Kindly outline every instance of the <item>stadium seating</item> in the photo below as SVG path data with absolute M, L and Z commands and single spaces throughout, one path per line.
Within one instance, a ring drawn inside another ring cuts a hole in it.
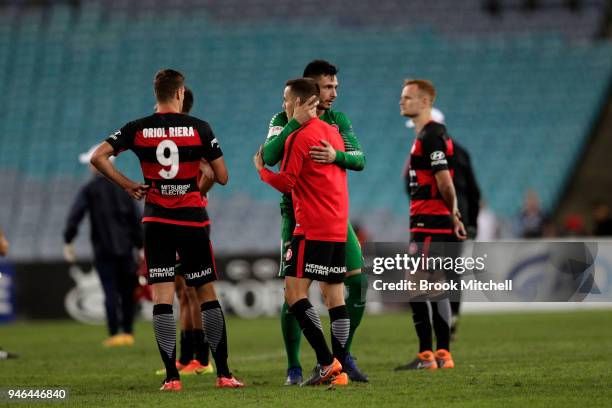
M 612 46 L 607 42 L 590 42 L 598 25 L 600 1 L 592 1 L 578 14 L 559 8 L 548 14 L 509 9 L 500 18 L 487 15 L 477 0 L 462 2 L 460 11 L 453 0 L 434 2 L 332 2 L 321 20 L 322 0 L 299 2 L 297 8 L 272 0 L 208 2 L 185 0 L 128 2 L 104 0 L 84 2 L 78 9 L 62 3 L 46 8 L 1 7 L 0 19 L 0 91 L 7 99 L 0 115 L 0 224 L 12 238 L 15 258 L 52 258 L 60 256 L 61 233 L 70 201 L 89 173 L 76 156 L 129 120 L 153 111 L 152 78 L 156 70 L 169 65 L 185 72 L 196 99 L 193 113 L 210 121 L 221 142 L 230 171 L 230 184 L 212 190 L 213 237 L 222 251 L 269 250 L 278 246 L 278 194 L 257 180 L 250 157 L 264 139 L 270 117 L 280 109 L 284 80 L 299 76 L 306 61 L 324 57 L 339 65 L 341 86 L 336 108 L 348 114 L 367 155 L 366 171 L 350 175 L 352 215 L 366 225 L 378 240 L 405 239 L 408 201 L 403 190 L 402 169 L 414 135 L 399 114 L 398 99 L 404 77 L 432 78 L 439 90 L 438 107 L 445 113 L 450 133 L 470 151 L 485 198 L 497 213 L 508 217 L 516 212 L 525 189 L 537 188 L 546 209 L 554 205 L 594 123 L 612 78 Z M 124 154 L 116 163 L 132 177 L 140 177 L 136 159 Z M 78 254 L 88 255 L 88 240 L 79 240 Z M 296 16 L 288 26 L 286 16 Z M 376 3 L 377 14 L 369 13 Z

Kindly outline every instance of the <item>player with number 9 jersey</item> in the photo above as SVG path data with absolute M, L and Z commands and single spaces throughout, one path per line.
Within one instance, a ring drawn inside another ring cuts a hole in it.
M 188 226 L 204 226 L 209 223 L 203 209 L 204 205 L 198 187 L 198 176 L 200 169 L 200 162 L 202 158 L 210 162 L 222 156 L 221 148 L 209 124 L 205 121 L 184 114 L 159 112 L 129 123 L 106 140 L 114 148 L 116 155 L 127 149 L 132 150 L 139 158 L 145 183 L 150 186 L 146 196 L 143 222 L 156 222 Z
M 179 71 L 164 69 L 155 75 L 154 86 L 157 102 L 156 113 L 128 123 L 110 137 L 94 152 L 91 162 L 100 172 L 121 186 L 135 199 L 146 197 L 143 217 L 145 258 L 149 281 L 153 291 L 153 328 L 166 373 L 160 391 L 179 391 L 182 387 L 176 364 L 176 324 L 173 314 L 173 304 L 175 293 L 176 254 L 180 256 L 182 273 L 188 286 L 196 288 L 205 335 L 209 340 L 217 371 L 217 388 L 236 388 L 244 386 L 229 372 L 226 328 L 224 316 L 213 286 L 217 273 L 212 246 L 206 228 L 209 222 L 200 193 L 199 177 L 202 160 L 206 160 L 212 169 L 215 183 L 227 184 L 228 175 L 219 143 L 207 122 L 182 113 L 185 92 L 184 77 Z M 132 181 L 116 169 L 109 160 L 111 155 L 117 155 L 126 150 L 132 150 L 139 158 L 145 184 Z

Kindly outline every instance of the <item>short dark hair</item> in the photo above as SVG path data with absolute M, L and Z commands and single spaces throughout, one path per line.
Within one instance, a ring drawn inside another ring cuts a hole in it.
M 297 97 L 303 102 L 307 100 L 314 95 L 318 96 L 320 91 L 318 86 L 316 82 L 311 78 L 298 78 L 286 81 L 286 86 L 290 88 L 292 93 Z
M 303 77 L 311 78 L 315 78 L 321 75 L 330 76 L 335 76 L 338 72 L 338 68 L 325 60 L 318 59 L 312 61 L 306 66 L 304 70 Z
M 194 102 L 194 96 L 192 90 L 187 87 L 185 87 L 184 100 L 183 102 L 182 113 L 187 114 L 190 112 L 193 106 Z
M 154 87 L 156 98 L 158 102 L 167 102 L 171 100 L 179 89 L 184 86 L 185 76 L 181 73 L 172 69 L 162 69 L 156 73 L 154 81 Z

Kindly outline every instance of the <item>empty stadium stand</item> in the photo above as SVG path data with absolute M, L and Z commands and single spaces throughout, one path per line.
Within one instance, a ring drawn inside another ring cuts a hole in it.
M 398 101 L 404 77 L 431 78 L 440 91 L 436 105 L 445 113 L 450 134 L 470 150 L 484 196 L 495 212 L 508 218 L 518 210 L 524 190 L 537 188 L 545 208 L 552 208 L 580 155 L 581 149 L 603 105 L 612 77 L 612 44 L 595 40 L 603 1 L 589 1 L 576 13 L 559 6 L 563 2 L 545 1 L 551 8 L 527 13 L 510 0 L 502 15 L 490 15 L 479 1 L 350 2 L 313 0 L 294 3 L 265 0 L 237 1 L 154 0 L 131 2 L 105 0 L 80 2 L 79 8 L 64 2 L 45 7 L 25 6 L 18 2 L 0 8 L 0 91 L 6 104 L 0 111 L 0 225 L 12 239 L 13 257 L 20 259 L 51 259 L 61 257 L 61 233 L 70 201 L 90 172 L 76 160 L 78 155 L 128 121 L 153 111 L 152 77 L 159 68 L 171 66 L 184 72 L 196 98 L 193 114 L 208 119 L 219 138 L 230 170 L 230 184 L 213 188 L 210 209 L 213 220 L 213 238 L 220 251 L 264 251 L 276 248 L 278 240 L 278 194 L 258 180 L 250 158 L 265 137 L 270 117 L 281 108 L 284 81 L 301 75 L 304 64 L 315 58 L 326 58 L 339 66 L 341 86 L 335 108 L 348 114 L 367 155 L 366 171 L 350 174 L 352 216 L 362 221 L 377 240 L 406 240 L 408 200 L 403 190 L 402 169 L 414 135 L 399 114 Z M 140 177 L 136 159 L 124 153 L 116 163 L 132 177 Z M 89 256 L 88 239 L 80 239 L 76 251 L 82 256 Z

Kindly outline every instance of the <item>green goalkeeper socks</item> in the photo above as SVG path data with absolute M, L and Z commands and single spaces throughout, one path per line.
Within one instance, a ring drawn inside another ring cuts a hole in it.
M 295 316 L 289 312 L 289 306 L 286 302 L 282 304 L 281 313 L 281 327 L 288 360 L 288 368 L 301 367 L 300 360 L 300 344 L 302 332 L 299 324 Z
M 352 341 L 355 333 L 360 324 L 365 312 L 366 306 L 366 294 L 368 286 L 367 276 L 362 273 L 345 278 L 344 283 L 348 290 L 348 295 L 345 300 L 350 320 L 350 329 L 346 350 L 350 353 Z

